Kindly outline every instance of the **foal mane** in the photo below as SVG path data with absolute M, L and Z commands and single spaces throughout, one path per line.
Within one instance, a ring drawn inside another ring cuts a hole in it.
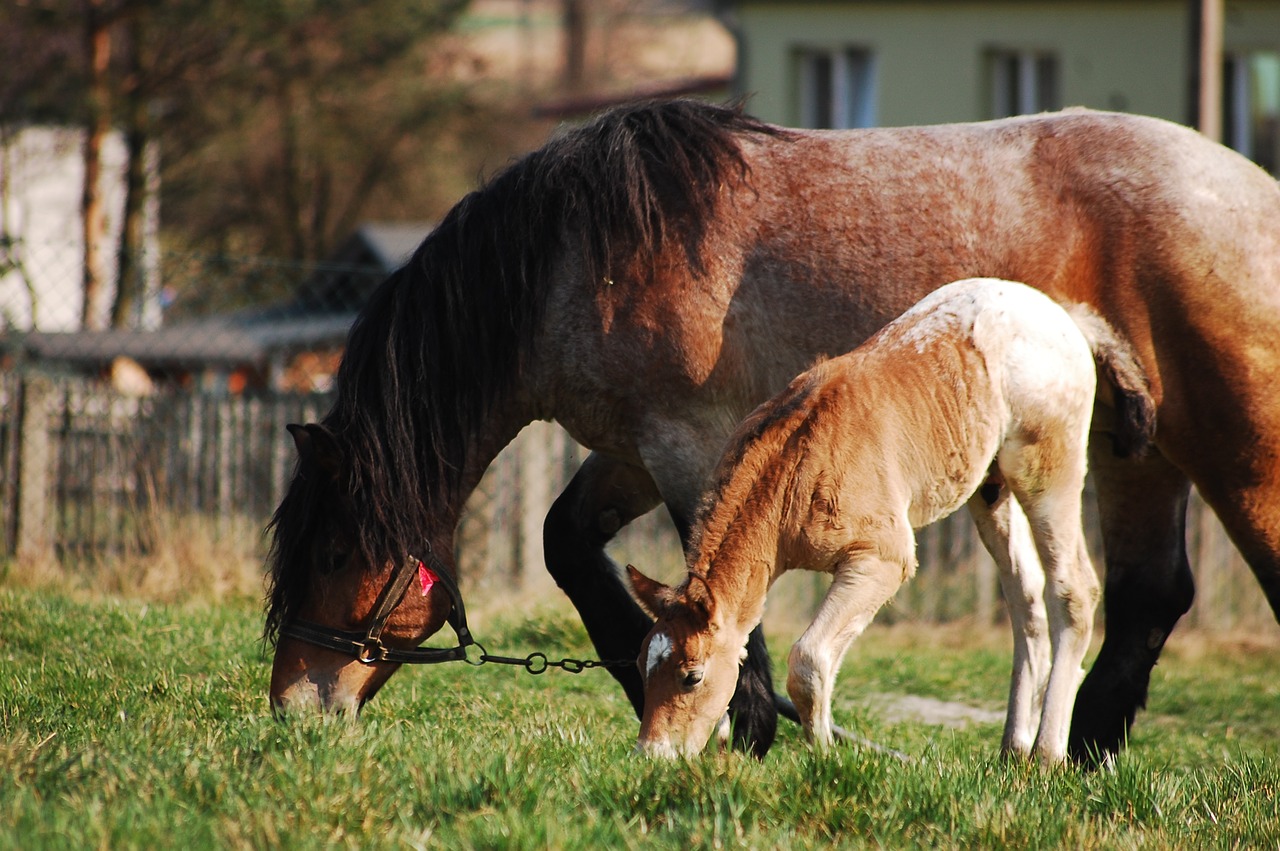
M 700 248 L 707 225 L 716 214 L 722 186 L 744 184 L 750 172 L 740 146 L 744 136 L 783 136 L 788 132 L 744 115 L 739 109 L 679 99 L 622 107 L 561 135 L 511 165 L 457 203 L 405 264 L 378 287 L 352 327 L 336 380 L 336 401 L 323 421 L 343 449 L 346 480 L 336 483 L 351 504 L 355 547 L 368 567 L 402 560 L 421 545 L 432 513 L 456 512 L 468 443 L 483 429 L 487 414 L 516 387 L 552 287 L 551 270 L 562 252 L 579 252 L 589 282 L 609 277 L 611 269 L 656 255 L 674 243 L 684 250 L 693 268 L 700 269 Z M 266 633 L 272 639 L 299 602 L 311 569 L 308 555 L 315 531 L 312 516 L 321 484 L 296 474 L 272 521 L 272 583 Z
M 713 475 L 713 485 L 708 488 L 698 509 L 689 551 L 697 554 L 699 561 L 692 570 L 707 571 L 726 547 L 732 546 L 731 530 L 749 525 L 741 523 L 742 517 L 759 508 L 759 502 L 773 500 L 776 486 L 784 485 L 792 469 L 802 460 L 804 446 L 813 427 L 811 415 L 816 404 L 815 393 L 822 382 L 810 371 L 793 380 L 785 392 L 762 404 L 741 422 L 730 439 Z

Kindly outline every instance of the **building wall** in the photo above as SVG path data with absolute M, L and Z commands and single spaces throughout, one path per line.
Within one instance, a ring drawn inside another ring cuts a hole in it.
M 84 236 L 81 210 L 84 174 L 83 130 L 59 127 L 28 127 L 0 138 L 0 278 L 0 331 L 11 329 L 52 332 L 80 330 L 83 301 Z M 106 220 L 99 273 L 105 287 L 98 322 L 104 325 L 115 293 L 116 252 L 121 234 L 128 158 L 122 133 L 110 132 L 104 142 L 100 183 Z M 144 260 L 148 296 L 143 305 L 142 327 L 153 327 L 159 323 L 156 184 L 158 171 L 155 163 L 150 163 L 146 230 L 148 255 Z
M 1062 104 L 1144 113 L 1185 123 L 1189 115 L 1189 38 L 1187 0 L 1125 0 L 962 2 L 907 0 L 900 2 L 856 2 L 745 2 L 736 9 L 740 34 L 739 84 L 752 112 L 771 121 L 798 124 L 796 49 L 851 46 L 869 49 L 875 55 L 877 83 L 876 125 L 886 126 L 973 120 L 991 117 L 987 56 L 992 49 L 1052 50 L 1060 59 Z M 1228 47 L 1280 49 L 1280 1 L 1228 2 L 1224 40 Z

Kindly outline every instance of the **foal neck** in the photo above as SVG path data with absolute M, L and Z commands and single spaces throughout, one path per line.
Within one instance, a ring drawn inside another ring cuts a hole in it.
M 778 552 L 780 510 L 767 510 L 763 512 L 753 511 L 751 518 L 739 511 L 727 520 L 728 525 L 719 529 L 713 545 L 705 534 L 690 572 L 690 585 L 701 582 L 725 621 L 739 625 L 745 630 L 753 628 L 761 619 L 768 590 L 779 571 Z M 752 500 L 752 509 L 764 508 Z
M 701 570 L 716 601 L 731 606 L 739 621 L 753 627 L 762 617 L 765 597 L 774 580 L 790 567 L 784 544 L 796 485 L 804 479 L 807 448 L 814 435 L 823 396 L 830 392 L 823 368 L 817 367 L 794 381 L 788 390 L 744 420 L 722 460 L 714 497 L 701 520 L 690 572 Z

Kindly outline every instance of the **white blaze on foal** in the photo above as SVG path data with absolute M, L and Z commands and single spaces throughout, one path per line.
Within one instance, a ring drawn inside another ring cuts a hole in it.
M 651 677 L 656 669 L 670 658 L 673 646 L 669 635 L 663 631 L 656 631 L 650 636 L 647 647 L 647 659 L 645 665 L 645 673 L 646 679 Z
M 768 588 L 783 571 L 799 568 L 833 573 L 832 584 L 812 623 L 791 651 L 787 687 L 811 739 L 820 747 L 832 741 L 831 690 L 845 651 L 916 567 L 914 531 L 967 505 L 998 566 L 1013 628 L 1015 649 L 1003 750 L 1058 762 L 1065 758 L 1070 718 L 1100 590 L 1082 536 L 1081 503 L 1089 428 L 1099 371 L 1107 380 L 1118 412 L 1117 443 L 1141 449 L 1152 434 L 1154 407 L 1133 354 L 1100 318 L 1079 308 L 1077 321 L 1048 297 L 1018 282 L 967 278 L 936 290 L 853 352 L 816 365 L 744 420 L 727 446 L 689 548 L 689 578 L 675 589 L 628 569 L 637 597 L 658 619 L 639 656 L 645 680 L 645 704 L 637 749 L 663 757 L 699 752 L 725 715 L 748 634 L 760 621 Z

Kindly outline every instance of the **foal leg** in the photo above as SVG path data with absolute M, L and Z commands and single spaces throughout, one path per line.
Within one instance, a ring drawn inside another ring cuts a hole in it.
M 1095 479 L 1106 560 L 1104 605 L 1105 637 L 1097 658 L 1078 692 L 1069 743 L 1071 756 L 1078 762 L 1089 763 L 1106 760 L 1120 751 L 1139 708 L 1145 705 L 1151 671 L 1172 628 L 1193 602 L 1194 584 L 1185 548 L 1185 514 L 1190 485 L 1185 475 L 1157 453 L 1140 459 L 1116 459 L 1106 441 L 1094 441 L 1090 449 L 1090 463 Z
M 833 740 L 831 699 L 835 678 L 845 653 L 853 640 L 864 631 L 876 613 L 892 596 L 910 574 L 910 567 L 898 561 L 886 560 L 873 555 L 863 555 L 836 567 L 833 581 L 813 621 L 790 651 L 787 687 L 808 737 L 818 749 L 825 749 Z
M 1033 750 L 1047 763 L 1060 763 L 1066 759 L 1071 718 L 1076 695 L 1084 674 L 1083 661 L 1089 647 L 1093 621 L 1100 594 L 1099 584 L 1089 559 L 1080 521 L 1076 518 L 1074 540 L 1067 530 L 1037 535 L 1037 542 L 1045 567 L 1048 587 L 1046 597 L 1053 655 L 1049 678 L 1045 691 L 1039 730 Z
M 1045 762 L 1058 763 L 1066 758 L 1072 709 L 1083 674 L 1082 664 L 1089 647 L 1095 610 L 1100 594 L 1099 583 L 1088 556 L 1083 532 L 1081 499 L 1085 467 L 1083 445 L 1077 452 L 1065 442 L 1001 450 L 1000 467 L 1026 514 L 1046 578 L 1046 603 L 1052 650 L 1052 661 L 1044 697 L 1039 729 L 1033 749 Z
M 1030 756 L 1039 726 L 1043 697 L 1049 673 L 1051 649 L 1044 600 L 1045 578 L 1026 516 L 1004 486 L 990 503 L 984 490 L 972 497 L 968 505 L 981 539 L 999 567 L 1001 587 L 1008 607 L 1013 636 L 1014 654 L 1006 719 L 1001 748 L 1002 753 Z

